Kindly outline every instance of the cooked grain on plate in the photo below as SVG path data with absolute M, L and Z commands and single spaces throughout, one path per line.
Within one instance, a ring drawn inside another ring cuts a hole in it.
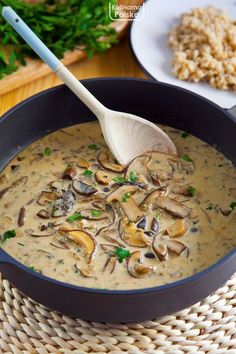
M 183 13 L 180 18 L 180 22 L 173 28 L 169 35 L 169 45 L 173 51 L 173 59 L 172 63 L 174 76 L 182 80 L 196 82 L 203 81 L 207 82 L 212 86 L 219 89 L 228 90 L 236 90 L 236 21 L 231 19 L 227 13 L 212 6 L 204 8 L 196 8 L 187 13 Z

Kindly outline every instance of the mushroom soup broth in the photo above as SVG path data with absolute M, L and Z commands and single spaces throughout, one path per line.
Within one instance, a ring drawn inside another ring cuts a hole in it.
M 236 171 L 230 162 L 212 147 L 200 140 L 188 134 L 168 127 L 163 127 L 177 145 L 179 156 L 175 156 L 153 152 L 138 157 L 127 167 L 119 165 L 111 156 L 105 144 L 98 124 L 94 122 L 74 126 L 56 132 L 37 141 L 21 152 L 5 169 L 0 176 L 0 204 L 1 212 L 0 223 L 1 245 L 4 250 L 34 271 L 65 282 L 93 288 L 122 289 L 145 288 L 172 282 L 191 275 L 211 265 L 236 246 L 235 230 L 236 210 Z

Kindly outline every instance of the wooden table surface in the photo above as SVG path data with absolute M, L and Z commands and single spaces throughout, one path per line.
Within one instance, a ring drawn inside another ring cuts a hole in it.
M 80 79 L 96 77 L 123 76 L 129 77 L 146 78 L 145 74 L 140 69 L 136 63 L 129 47 L 128 38 L 122 40 L 120 44 L 107 51 L 104 55 L 96 56 L 91 59 L 84 59 L 83 61 L 73 64 L 68 68 Z M 49 75 L 4 95 L 0 96 L 0 116 L 5 112 L 16 104 L 38 92 L 42 91 L 48 88 L 61 84 L 60 79 L 53 73 Z

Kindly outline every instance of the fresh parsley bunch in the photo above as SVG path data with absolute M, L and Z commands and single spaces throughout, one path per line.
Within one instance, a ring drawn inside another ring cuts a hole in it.
M 57 57 L 62 58 L 65 52 L 73 49 L 79 46 L 85 49 L 88 55 L 91 56 L 95 53 L 102 53 L 112 46 L 112 44 L 117 43 L 117 35 L 114 29 L 109 26 L 112 21 L 109 16 L 108 4 L 115 4 L 117 0 L 51 0 L 32 3 L 20 0 L 0 0 L 0 13 L 3 6 L 11 6 L 19 15 L 45 43 L 49 48 Z M 6 75 L 10 74 L 17 70 L 20 64 L 25 66 L 25 60 L 26 56 L 35 57 L 35 53 L 25 43 L 10 25 L 6 23 L 5 19 L 0 16 L 0 79 Z

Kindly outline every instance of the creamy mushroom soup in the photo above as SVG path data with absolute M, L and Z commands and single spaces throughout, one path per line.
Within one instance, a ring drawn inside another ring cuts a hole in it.
M 184 132 L 167 127 L 163 127 L 177 145 L 179 156 L 151 152 L 138 157 L 127 166 L 121 166 L 111 156 L 105 144 L 98 124 L 94 122 L 74 126 L 55 132 L 33 143 L 12 160 L 0 176 L 0 223 L 1 245 L 5 251 L 34 271 L 68 283 L 94 288 L 107 289 L 130 289 L 151 287 L 176 281 L 200 271 L 211 265 L 236 246 L 235 228 L 236 212 L 236 172 L 230 161 L 206 143 Z

